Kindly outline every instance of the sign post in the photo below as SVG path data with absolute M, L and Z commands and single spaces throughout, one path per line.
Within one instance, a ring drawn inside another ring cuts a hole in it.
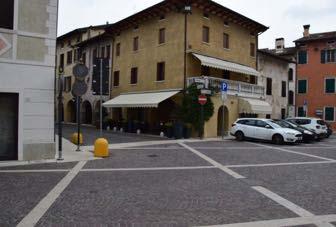
M 82 151 L 80 149 L 80 124 L 81 126 L 80 117 L 80 108 L 81 96 L 83 96 L 86 92 L 88 88 L 87 84 L 85 83 L 85 79 L 88 74 L 89 70 L 84 64 L 78 63 L 80 64 L 76 64 L 73 68 L 73 74 L 75 77 L 75 83 L 73 84 L 72 93 L 76 98 L 77 110 L 77 147 L 76 152 Z
M 223 103 L 222 108 L 222 130 L 221 135 L 222 133 L 222 138 L 224 141 L 225 133 L 225 111 L 224 113 L 225 107 L 225 101 L 227 100 L 227 96 L 228 84 L 226 82 L 222 82 L 224 83 L 221 83 L 221 91 L 222 105 Z
M 201 95 L 198 97 L 198 101 L 201 106 L 201 110 L 200 125 L 201 126 L 199 135 L 200 139 L 203 139 L 204 131 L 204 105 L 206 105 L 207 101 L 207 97 L 205 95 Z

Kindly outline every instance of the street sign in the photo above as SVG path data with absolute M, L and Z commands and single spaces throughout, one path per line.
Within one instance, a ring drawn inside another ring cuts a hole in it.
M 198 98 L 198 100 L 199 104 L 203 106 L 204 105 L 207 103 L 207 97 L 204 95 L 200 95 Z
M 227 99 L 227 93 L 223 92 L 221 94 L 221 98 L 224 103 Z
M 228 89 L 228 84 L 226 82 L 222 82 L 221 85 L 221 91 L 227 93 Z
M 201 94 L 206 95 L 212 95 L 212 91 L 211 90 L 203 89 L 201 90 Z
M 87 92 L 88 86 L 84 81 L 81 81 L 77 80 L 73 85 L 72 92 L 73 96 L 79 96 L 79 97 L 83 95 Z
M 88 75 L 89 71 L 88 67 L 87 67 L 83 64 L 79 64 L 81 63 L 77 64 L 73 67 L 73 74 L 76 78 L 78 80 L 84 80 L 87 75 Z

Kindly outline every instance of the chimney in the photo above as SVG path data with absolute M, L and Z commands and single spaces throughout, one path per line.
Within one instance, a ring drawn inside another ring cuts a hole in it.
M 309 37 L 310 33 L 309 29 L 310 31 L 310 25 L 304 25 L 303 28 L 304 26 L 304 31 L 303 36 L 305 37 Z
M 284 51 L 285 45 L 285 39 L 283 38 L 277 38 L 275 41 L 275 47 L 276 53 L 280 53 Z

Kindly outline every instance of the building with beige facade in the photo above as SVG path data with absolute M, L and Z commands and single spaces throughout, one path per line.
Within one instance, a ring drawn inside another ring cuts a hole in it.
M 93 75 L 94 67 L 100 67 L 94 65 L 94 60 L 99 57 L 111 59 L 112 52 L 112 38 L 105 34 L 104 28 L 109 25 L 103 24 L 105 25 L 92 26 L 76 29 L 57 38 L 57 68 L 63 70 L 64 77 L 63 86 L 63 121 L 69 123 L 77 123 L 77 111 L 76 100 L 71 91 L 75 80 L 72 69 L 73 70 L 74 65 L 80 62 L 85 64 L 89 69 L 89 73 L 85 81 L 89 87 L 86 92 L 81 98 L 80 111 L 81 123 L 91 125 L 95 124 L 99 121 L 100 99 L 100 95 L 93 93 L 93 84 L 97 81 L 94 81 L 92 75 Z M 109 91 L 103 95 L 103 100 L 107 101 L 109 98 Z M 110 61 L 109 65 L 111 65 L 111 60 Z
M 214 94 L 211 98 L 214 104 L 215 112 L 211 119 L 205 123 L 205 137 L 215 137 L 219 135 L 223 124 L 222 111 L 224 111 L 225 132 L 229 130 L 231 124 L 240 116 L 256 116 L 263 117 L 273 112 L 270 106 L 265 100 L 265 90 L 257 68 L 257 60 L 258 38 L 259 34 L 267 30 L 267 27 L 225 7 L 209 0 L 198 1 L 192 0 L 185 4 L 181 1 L 166 0 L 114 24 L 108 27 L 106 31 L 113 36 L 114 43 L 113 48 L 111 101 L 105 102 L 104 106 L 112 109 L 112 117 L 116 120 L 131 120 L 147 122 L 149 128 L 153 128 L 160 122 L 171 121 L 174 117 L 174 110 L 181 101 L 182 94 L 184 89 L 199 79 L 204 78 L 214 87 L 219 87 L 222 82 L 228 82 L 228 98 L 223 105 L 219 93 Z
M 55 51 L 56 44 L 57 22 L 58 0 L 2 0 L 0 11 L 0 116 L 0 160 L 17 160 L 50 159 L 55 157 L 54 128 L 54 107 Z

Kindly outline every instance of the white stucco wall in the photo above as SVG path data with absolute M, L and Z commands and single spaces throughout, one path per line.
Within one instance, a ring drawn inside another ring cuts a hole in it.
M 258 59 L 259 65 L 259 70 L 261 74 L 261 82 L 265 88 L 265 93 L 267 86 L 267 78 L 272 78 L 272 95 L 266 95 L 266 100 L 272 107 L 272 114 L 271 118 L 277 119 L 281 119 L 281 110 L 286 108 L 286 117 L 289 111 L 288 104 L 288 79 L 289 63 L 285 61 L 266 55 L 259 53 Z M 286 97 L 282 97 L 282 81 L 285 81 L 287 86 Z

